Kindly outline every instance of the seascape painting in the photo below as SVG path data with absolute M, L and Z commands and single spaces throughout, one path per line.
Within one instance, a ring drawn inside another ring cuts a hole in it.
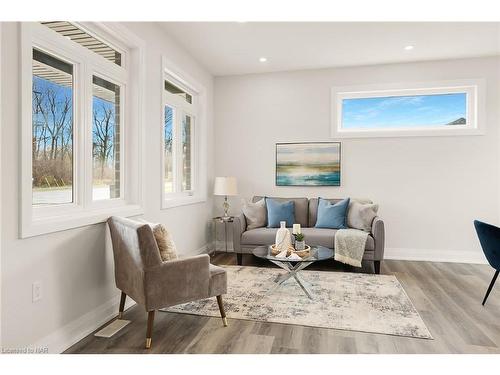
M 326 142 L 324 143 L 280 143 L 276 144 L 276 186 L 340 186 L 341 178 L 341 146 L 340 142 Z

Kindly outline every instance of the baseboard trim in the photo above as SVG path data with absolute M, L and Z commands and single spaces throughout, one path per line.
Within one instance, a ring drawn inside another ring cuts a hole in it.
M 482 252 L 466 251 L 456 251 L 433 249 L 419 249 L 397 248 L 386 248 L 384 252 L 384 259 L 420 261 L 441 262 L 466 263 L 477 264 L 487 264 L 487 261 Z
M 34 344 L 34 348 L 48 348 L 48 353 L 57 354 L 61 353 L 85 337 L 110 320 L 116 316 L 118 312 L 120 296 L 118 296 L 105 303 L 52 333 L 46 336 Z M 137 303 L 128 297 L 124 309 L 128 309 Z

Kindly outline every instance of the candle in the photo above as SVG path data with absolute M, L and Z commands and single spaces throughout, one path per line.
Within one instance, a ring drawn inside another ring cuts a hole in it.
M 291 233 L 296 234 L 300 234 L 301 232 L 301 225 L 299 224 L 293 224 L 293 232 Z

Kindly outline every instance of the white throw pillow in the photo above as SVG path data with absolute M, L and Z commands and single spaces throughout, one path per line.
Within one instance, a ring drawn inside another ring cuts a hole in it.
M 247 230 L 248 230 L 266 226 L 266 206 L 264 198 L 254 203 L 248 202 L 244 200 L 242 202 L 242 210 L 247 222 Z
M 377 215 L 378 208 L 378 204 L 374 204 L 370 201 L 364 200 L 351 200 L 348 210 L 347 215 L 347 224 L 349 228 L 353 228 L 358 229 L 365 231 L 370 232 L 373 220 Z

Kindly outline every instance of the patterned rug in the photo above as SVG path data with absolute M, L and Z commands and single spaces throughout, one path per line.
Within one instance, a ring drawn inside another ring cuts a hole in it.
M 240 319 L 366 332 L 419 338 L 432 339 L 431 334 L 395 276 L 323 271 L 303 271 L 299 274 L 309 283 L 314 299 L 309 299 L 303 292 L 293 278 L 289 279 L 280 287 L 275 289 L 274 279 L 285 272 L 281 269 L 237 266 L 226 266 L 228 277 L 228 293 L 223 298 L 228 319 Z M 168 308 L 162 311 L 220 317 L 216 299 L 210 298 Z

